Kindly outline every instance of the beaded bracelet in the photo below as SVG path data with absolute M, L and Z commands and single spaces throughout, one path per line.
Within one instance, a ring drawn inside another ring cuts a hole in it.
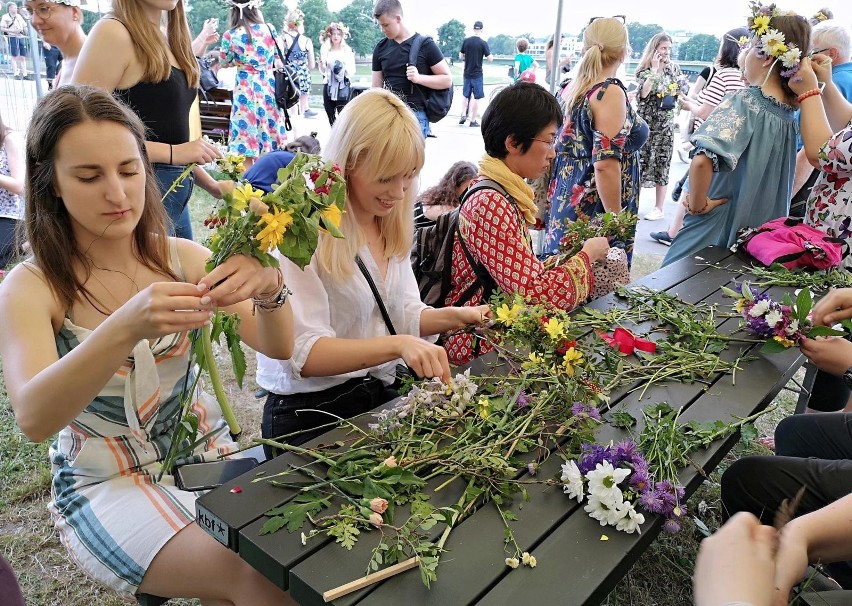
M 814 96 L 820 96 L 822 93 L 820 89 L 816 88 L 805 92 L 800 95 L 796 98 L 797 103 L 801 103 L 805 99 Z
M 278 274 L 277 285 L 269 296 L 262 292 L 260 296 L 251 298 L 253 306 L 252 310 L 253 316 L 257 308 L 266 311 L 273 311 L 278 309 L 284 305 L 288 296 L 294 294 L 284 284 L 283 275 L 279 270 Z

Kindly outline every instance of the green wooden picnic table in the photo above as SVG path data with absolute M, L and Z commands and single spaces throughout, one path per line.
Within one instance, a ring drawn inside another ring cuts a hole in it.
M 538 567 L 512 570 L 504 564 L 503 523 L 492 503 L 481 507 L 451 532 L 435 583 L 427 590 L 416 568 L 335 600 L 333 604 L 362 606 L 396 604 L 554 604 L 599 605 L 661 531 L 663 518 L 648 514 L 639 534 L 626 534 L 609 527 L 602 527 L 556 486 L 530 489 L 530 501 L 511 509 L 519 519 L 512 525 L 518 545 L 536 556 Z M 308 461 L 289 452 L 197 499 L 197 523 L 304 605 L 323 605 L 323 593 L 364 576 L 374 542 L 363 535 L 350 552 L 321 536 L 302 545 L 299 532 L 289 533 L 285 530 L 261 536 L 265 512 L 290 500 L 296 492 L 264 482 L 252 482 L 260 471 L 269 476 Z M 640 400 L 641 390 L 624 389 L 611 395 L 610 409 L 625 410 L 640 420 L 643 407 L 664 401 L 676 408 L 683 407 L 682 421 L 731 421 L 765 409 L 801 365 L 804 358 L 796 347 L 779 354 L 763 355 L 753 343 L 734 343 L 721 356 L 732 361 L 748 353 L 735 377 L 721 374 L 704 383 L 652 385 Z M 749 279 L 749 265 L 726 249 L 711 247 L 642 278 L 636 284 L 672 293 L 688 303 L 708 302 L 731 306 L 719 288 L 735 279 Z M 693 456 L 696 468 L 683 469 L 680 476 L 688 498 L 739 439 L 732 434 Z M 435 507 L 454 505 L 466 486 L 459 480 L 432 494 L 430 502 Z M 626 432 L 604 423 L 597 429 L 596 440 L 600 443 L 627 438 Z M 545 477 L 558 477 L 561 458 L 549 457 L 537 472 Z M 347 433 L 336 428 L 307 445 L 332 444 Z M 625 304 L 611 294 L 590 304 L 600 310 Z M 737 331 L 739 319 L 719 318 L 718 330 L 724 334 Z M 492 353 L 472 363 L 471 375 L 481 371 L 495 358 Z M 771 297 L 780 299 L 785 289 L 771 288 Z M 432 489 L 446 480 L 438 477 L 428 484 Z M 440 524 L 433 529 L 434 540 L 443 532 Z M 369 419 L 359 419 L 364 427 Z

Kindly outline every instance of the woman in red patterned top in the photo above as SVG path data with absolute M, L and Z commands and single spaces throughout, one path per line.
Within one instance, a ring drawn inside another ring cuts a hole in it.
M 473 296 L 467 296 L 478 279 L 459 238 L 455 240 L 452 267 L 452 289 L 446 300 L 447 305 L 471 306 L 486 302 L 495 288 L 507 293 L 517 293 L 534 302 L 548 301 L 564 309 L 572 309 L 586 300 L 593 286 L 592 263 L 605 257 L 609 247 L 607 238 L 591 238 L 579 253 L 559 266 L 547 266 L 536 258 L 532 249 L 528 226 L 534 224 L 536 211 L 532 190 L 523 179 L 538 179 L 548 167 L 554 156 L 554 141 L 563 119 L 558 103 L 545 89 L 535 84 L 519 82 L 501 91 L 488 106 L 481 123 L 486 154 L 480 163 L 479 178 L 472 187 L 486 179 L 496 183 L 503 191 L 488 187 L 473 193 L 461 207 L 459 222 L 461 236 L 474 262 L 487 272 L 490 284 L 474 288 Z M 462 364 L 487 351 L 487 345 L 476 347 L 470 334 L 456 334 L 446 339 L 445 344 L 451 364 Z

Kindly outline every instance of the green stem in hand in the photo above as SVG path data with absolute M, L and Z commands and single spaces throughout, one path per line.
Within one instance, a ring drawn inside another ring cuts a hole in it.
M 212 347 L 212 327 L 208 324 L 201 329 L 202 348 L 206 362 L 206 368 L 209 374 L 212 386 L 224 418 L 228 425 L 231 435 L 235 438 L 240 435 L 241 429 L 230 404 L 224 391 L 222 380 L 219 374 Z

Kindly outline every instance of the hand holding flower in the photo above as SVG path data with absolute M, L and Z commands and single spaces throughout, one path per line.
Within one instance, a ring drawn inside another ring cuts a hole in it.
M 806 338 L 801 341 L 800 348 L 812 363 L 825 372 L 837 376 L 842 375 L 848 368 L 852 367 L 852 343 L 842 338 L 834 338 L 830 337 L 825 339 L 814 339 Z
M 217 307 L 224 307 L 253 298 L 265 298 L 275 294 L 276 289 L 280 289 L 283 283 L 279 269 L 275 267 L 263 267 L 258 259 L 244 255 L 237 255 L 230 257 L 200 280 L 198 286 L 199 292 L 203 293 L 202 303 L 209 302 Z
M 820 325 L 830 326 L 842 320 L 852 318 L 852 288 L 845 288 L 832 290 L 815 305 L 812 312 L 813 324 Z
M 789 79 L 789 87 L 797 96 L 808 91 L 818 88 L 818 80 L 812 66 L 812 59 L 807 57 L 802 59 L 799 69 L 796 75 Z
M 832 82 L 832 60 L 828 55 L 822 54 L 818 54 L 811 57 L 811 67 L 816 75 L 818 81 L 823 82 L 827 84 Z

